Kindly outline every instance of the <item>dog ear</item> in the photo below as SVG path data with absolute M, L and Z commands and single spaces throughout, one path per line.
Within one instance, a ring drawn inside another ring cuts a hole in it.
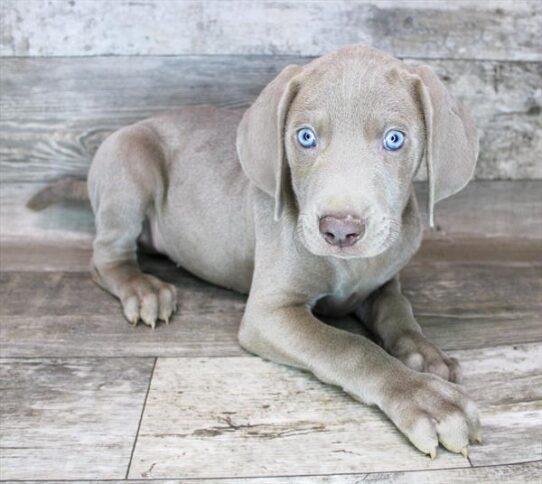
M 427 66 L 415 67 L 415 73 L 420 77 L 419 93 L 423 109 L 426 133 L 426 144 L 425 159 L 427 168 L 428 184 L 428 202 L 429 222 L 430 226 L 434 227 L 434 204 L 460 191 L 472 178 L 478 155 L 478 136 L 475 124 L 470 114 L 463 105 L 452 97 L 445 86 L 439 79 L 432 69 Z
M 287 164 L 284 145 L 284 135 L 285 123 L 288 109 L 298 89 L 298 84 L 292 80 L 303 69 L 293 64 L 284 68 L 280 73 L 271 83 L 267 85 L 253 104 L 244 114 L 237 131 L 237 152 L 243 170 L 249 179 L 259 188 L 275 199 L 274 217 L 277 221 L 282 211 L 285 184 L 287 183 Z

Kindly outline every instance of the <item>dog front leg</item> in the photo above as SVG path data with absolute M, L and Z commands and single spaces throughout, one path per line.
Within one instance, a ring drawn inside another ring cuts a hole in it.
M 380 338 L 382 345 L 387 351 L 413 370 L 432 373 L 446 380 L 458 383 L 461 379 L 461 369 L 457 359 L 449 357 L 424 336 L 421 329 L 414 316 L 410 301 L 402 294 L 398 275 L 372 294 L 368 300 L 356 310 L 356 314 L 372 332 Z
M 251 293 L 240 329 L 239 341 L 245 349 L 270 360 L 308 370 L 323 382 L 336 385 L 360 401 L 378 406 L 411 441 L 419 450 L 434 457 L 439 442 L 451 451 L 466 454 L 469 439 L 479 440 L 479 421 L 475 405 L 460 387 L 429 374 L 419 373 L 411 370 L 366 338 L 327 325 L 315 318 L 307 306 L 287 303 L 273 304 L 267 299 Z

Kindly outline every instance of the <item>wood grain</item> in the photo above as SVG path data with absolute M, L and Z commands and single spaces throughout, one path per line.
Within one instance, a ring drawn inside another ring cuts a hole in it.
M 493 181 L 478 181 L 471 182 L 459 193 L 437 204 L 435 208 L 436 230 L 426 229 L 424 238 L 439 238 L 453 245 L 455 239 L 475 238 L 503 238 L 519 240 L 524 239 L 542 239 L 542 204 L 540 196 L 542 192 L 542 182 L 537 180 Z M 427 187 L 425 183 L 421 182 L 415 184 L 424 226 L 428 226 L 426 214 L 426 201 Z M 492 251 L 486 251 L 486 255 L 491 255 Z M 485 257 L 478 251 L 479 256 Z
M 432 261 L 432 267 L 438 267 L 439 261 L 444 264 L 467 263 L 474 260 L 480 263 L 497 265 L 504 260 L 509 264 L 517 266 L 540 265 L 542 257 L 539 239 L 513 239 L 501 237 L 489 237 L 481 241 L 480 237 L 454 238 L 453 232 L 446 237 L 442 236 L 434 237 L 426 236 L 419 251 L 412 260 L 411 264 L 426 264 Z M 5 272 L 88 272 L 92 249 L 90 242 L 76 242 L 58 241 L 54 243 L 27 241 L 22 238 L 4 239 L 0 238 L 0 269 Z M 140 253 L 139 258 L 149 271 L 154 270 L 154 266 L 163 265 L 165 271 L 175 269 L 166 267 L 172 263 L 159 257 L 153 259 L 149 254 Z
M 540 254 L 536 255 L 536 247 L 529 240 L 542 240 L 542 209 L 539 195 L 542 191 L 542 181 L 474 181 L 458 194 L 438 204 L 436 208 L 436 230 L 425 229 L 424 239 L 441 240 L 439 244 L 433 243 L 428 246 L 434 252 L 428 253 L 435 262 L 442 257 L 447 258 L 446 252 L 463 258 L 468 253 L 453 249 L 456 239 L 460 239 L 459 245 L 463 247 L 468 239 L 472 239 L 471 250 L 484 259 L 494 254 L 508 258 L 521 257 L 540 258 Z M 79 271 L 87 269 L 90 255 L 77 261 L 76 256 L 67 258 L 73 251 L 89 249 L 94 235 L 93 215 L 88 207 L 82 204 L 58 204 L 40 212 L 35 212 L 25 207 L 26 202 L 45 184 L 31 183 L 9 183 L 0 186 L 0 239 L 2 246 L 0 253 L 0 267 L 4 270 L 46 270 L 49 266 L 52 270 Z M 421 182 L 416 185 L 422 217 L 427 228 L 425 212 L 426 186 Z M 517 254 L 501 251 L 513 247 L 508 243 L 490 242 L 495 238 L 514 239 L 513 250 Z M 484 246 L 477 242 L 479 238 L 487 239 L 486 244 L 491 244 L 491 250 L 484 250 Z M 67 252 L 60 257 L 54 255 L 60 244 Z M 21 243 L 26 249 L 21 251 Z
M 465 460 L 441 449 L 437 460 L 433 462 L 417 453 L 378 410 L 359 404 L 335 388 L 322 384 L 308 374 L 255 358 L 175 359 L 159 359 L 151 387 L 129 476 L 133 478 L 199 477 L 232 477 L 391 471 L 465 467 Z M 506 464 L 542 458 L 539 443 L 542 406 L 540 390 L 525 390 L 527 380 L 534 386 L 542 379 L 542 369 L 536 360 L 542 349 L 541 342 L 532 345 L 508 346 L 496 349 L 462 351 L 452 354 L 463 358 L 467 390 L 474 394 L 486 423 L 484 428 L 486 444 L 472 447 L 469 454 L 474 465 L 493 463 Z M 495 391 L 482 392 L 489 382 Z
M 85 175 L 94 152 L 106 136 L 116 129 L 173 107 L 191 104 L 210 104 L 232 108 L 246 108 L 269 81 L 287 64 L 308 62 L 311 58 L 294 56 L 186 56 L 180 57 L 7 58 L 2 59 L 0 138 L 0 167 L 3 183 L 24 181 L 43 182 L 67 175 Z M 462 99 L 472 110 L 481 132 L 481 150 L 476 176 L 486 179 L 509 178 L 513 179 L 542 178 L 542 166 L 537 159 L 542 147 L 542 96 L 539 86 L 542 73 L 542 63 L 450 60 L 434 60 L 429 62 L 448 84 L 452 93 Z
M 446 0 L 437 2 L 429 0 L 408 0 L 400 2 L 385 0 L 274 2 L 229 1 L 193 1 L 149 0 L 142 2 L 103 0 L 43 3 L 39 0 L 4 0 L 0 56 L 41 56 L 227 54 L 273 54 L 319 55 L 349 43 L 363 43 L 387 50 L 399 56 L 438 58 L 540 60 L 542 17 L 537 0 L 507 1 Z
M 322 384 L 309 374 L 254 357 L 249 358 L 179 359 L 158 359 L 128 478 L 166 478 L 174 475 L 193 478 L 264 476 L 348 472 L 373 472 L 393 470 L 465 467 L 465 459 L 459 456 L 443 453 L 435 463 L 412 448 L 377 409 L 361 405 L 336 388 Z
M 44 356 L 67 355 L 78 356 L 181 355 L 244 355 L 237 342 L 237 330 L 244 308 L 244 296 L 210 285 L 176 269 L 173 264 L 151 264 L 153 274 L 173 283 L 179 288 L 179 312 L 169 326 L 162 325 L 155 331 L 149 331 L 142 325 L 134 328 L 124 319 L 119 302 L 92 282 L 88 273 L 31 272 L 21 273 L 3 273 L 0 294 L 0 332 L 3 342 L 1 350 L 3 355 L 22 356 L 37 355 Z M 144 271 L 149 265 L 143 264 Z
M 61 203 L 39 212 L 34 211 L 26 207 L 28 200 L 38 191 L 46 184 L 10 183 L 0 185 L 0 240 L 4 243 L 10 243 L 21 248 L 21 242 L 27 247 L 26 254 L 31 256 L 31 244 L 58 246 L 59 243 L 70 250 L 78 248 L 90 248 L 95 231 L 94 217 L 89 205 L 77 203 Z M 7 257 L 2 249 L 0 253 L 0 259 L 2 268 Z M 86 269 L 91 258 L 87 258 L 84 263 Z
M 365 482 L 384 484 L 449 484 L 453 483 L 470 484 L 494 484 L 498 482 L 513 484 L 539 484 L 542 471 L 542 461 L 517 464 L 479 467 L 473 468 L 469 467 L 461 468 L 424 471 L 409 471 L 382 473 L 359 474 L 343 473 L 337 475 L 265 477 L 241 478 L 230 479 L 226 478 L 214 479 L 185 479 L 181 478 L 160 480 L 162 484 L 297 484 L 358 484 Z M 115 484 L 125 483 L 127 481 L 80 481 L 80 484 L 103 483 L 107 482 Z M 148 483 L 148 479 L 130 479 L 130 484 L 141 484 Z M 29 484 L 39 484 L 40 481 L 25 481 Z
M 468 378 L 465 385 L 469 393 L 480 406 L 484 432 L 484 445 L 472 447 L 469 454 L 470 461 L 475 466 L 500 464 L 514 462 L 524 462 L 542 459 L 542 374 L 542 342 L 528 345 L 517 345 L 488 348 L 477 351 L 456 351 L 453 355 L 459 359 L 466 373 L 472 372 L 476 373 L 476 378 Z M 542 327 L 539 320 L 540 335 L 542 338 Z
M 540 424 L 542 420 L 542 401 L 536 401 L 494 406 L 482 407 L 482 414 L 485 439 L 485 444 L 472 449 L 470 453 L 470 460 L 474 466 L 485 465 L 498 465 L 513 462 L 525 462 L 542 459 L 542 428 Z M 538 378 L 534 384 L 540 384 L 540 378 Z
M 208 284 L 192 276 L 163 258 L 144 257 L 141 264 L 144 270 L 175 284 L 179 290 L 179 312 L 168 326 L 160 325 L 155 332 L 139 325 L 135 330 L 124 321 L 119 302 L 93 284 L 87 272 L 43 271 L 39 265 L 33 269 L 27 265 L 23 271 L 6 271 L 0 274 L 0 332 L 3 341 L 2 354 L 8 356 L 233 356 L 245 354 L 237 344 L 237 330 L 244 308 L 245 296 Z M 523 243 L 499 241 L 492 244 L 482 240 L 450 243 L 450 241 L 428 240 L 421 252 L 402 273 L 403 290 L 413 304 L 415 313 L 427 336 L 444 349 L 476 348 L 504 344 L 538 341 L 541 336 L 540 314 L 542 307 L 540 296 L 540 273 L 542 265 L 538 241 Z M 68 252 L 76 268 L 88 264 L 89 250 Z M 47 265 L 55 258 L 64 262 L 64 251 L 61 247 L 55 253 L 49 247 Z M 360 325 L 341 322 L 353 329 Z M 30 253 L 23 246 L 18 253 Z
M 27 241 L 23 242 L 22 238 L 10 239 L 9 241 L 0 239 L 0 270 L 13 272 L 14 271 L 44 271 L 85 272 L 89 270 L 90 263 L 92 255 L 92 249 L 90 241 L 81 244 L 75 243 L 58 242 L 57 244 L 51 243 L 43 243 Z
M 1 479 L 87 479 L 124 478 L 128 465 L 154 361 L 150 359 L 79 359 L 75 360 L 53 359 L 1 360 L 0 377 L 2 389 L 1 436 Z

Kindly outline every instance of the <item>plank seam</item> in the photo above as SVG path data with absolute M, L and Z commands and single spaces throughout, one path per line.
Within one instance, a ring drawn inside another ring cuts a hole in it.
M 140 417 L 136 433 L 129 460 L 125 476 L 126 481 L 129 475 L 130 470 L 134 454 L 137 443 L 140 430 L 144 414 L 146 407 L 147 401 L 151 386 L 157 362 L 158 357 L 155 357 L 149 378 L 147 389 L 143 403 Z

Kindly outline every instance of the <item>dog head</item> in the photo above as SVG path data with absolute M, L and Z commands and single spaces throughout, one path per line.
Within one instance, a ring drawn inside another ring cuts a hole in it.
M 430 224 L 433 219 L 433 205 L 463 188 L 472 176 L 478 152 L 478 140 L 473 120 L 463 106 L 451 97 L 446 88 L 429 67 L 410 67 L 385 53 L 363 46 L 351 46 L 315 60 L 304 67 L 288 66 L 268 85 L 244 115 L 238 129 L 237 150 L 243 170 L 252 182 L 275 199 L 275 219 L 280 217 L 286 199 L 291 196 L 297 215 L 297 233 L 308 250 L 317 255 L 345 258 L 377 256 L 391 246 L 400 234 L 402 215 L 411 193 L 413 179 L 424 158 L 428 175 Z

